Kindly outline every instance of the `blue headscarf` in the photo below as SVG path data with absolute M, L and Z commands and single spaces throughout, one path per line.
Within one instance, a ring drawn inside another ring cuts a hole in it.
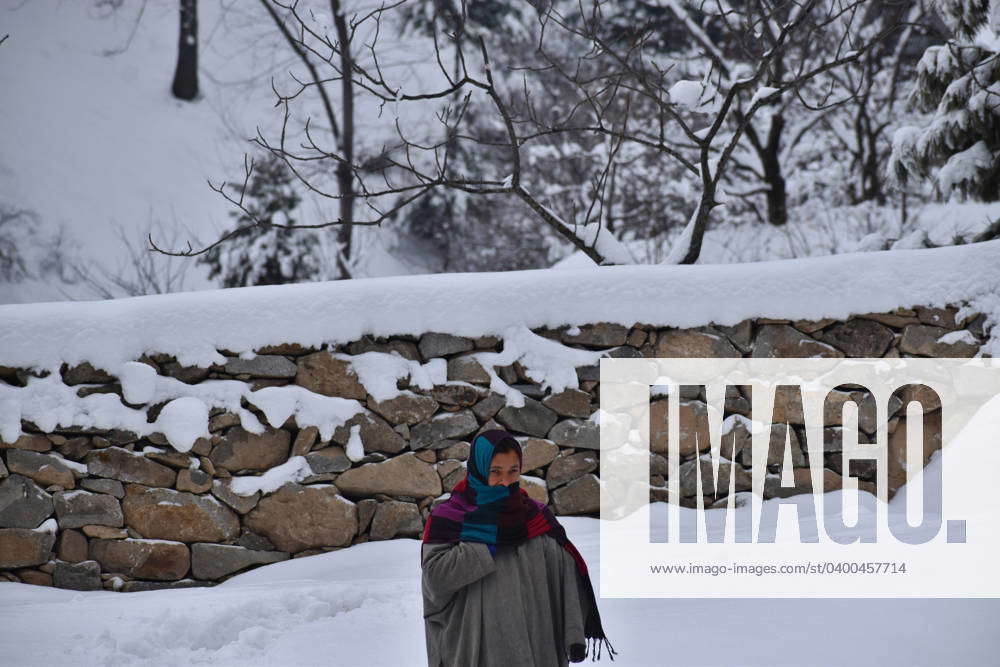
M 520 444 L 508 431 L 497 429 L 483 431 L 473 441 L 467 466 L 467 474 L 468 484 L 474 492 L 477 505 L 486 505 L 504 499 L 519 489 L 519 482 L 515 482 L 510 485 L 500 485 L 490 486 L 488 481 L 490 468 L 497 444 L 508 439 L 512 443 L 520 461 L 523 457 Z

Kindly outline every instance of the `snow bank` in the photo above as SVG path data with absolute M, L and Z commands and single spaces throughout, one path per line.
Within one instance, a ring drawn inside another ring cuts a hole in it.
M 853 314 L 920 305 L 935 307 L 969 300 L 993 321 L 1000 319 L 1000 240 L 964 246 L 862 253 L 733 265 L 619 266 L 577 269 L 441 274 L 191 292 L 105 301 L 0 305 L 0 365 L 56 370 L 63 362 L 74 365 L 87 361 L 116 375 L 129 363 L 148 351 L 172 354 L 181 364 L 206 366 L 226 361 L 218 349 L 244 354 L 267 344 L 294 343 L 312 347 L 356 340 L 366 334 L 377 336 L 447 332 L 463 336 L 505 335 L 511 327 L 553 327 L 601 322 L 687 327 L 709 323 L 731 325 L 749 317 L 800 318 L 845 318 Z M 1000 346 L 994 338 L 988 346 L 990 354 L 1000 354 Z

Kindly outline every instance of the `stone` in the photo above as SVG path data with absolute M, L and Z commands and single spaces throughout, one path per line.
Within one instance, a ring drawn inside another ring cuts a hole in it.
M 213 448 L 209 457 L 216 469 L 225 469 L 232 473 L 243 470 L 252 470 L 265 471 L 287 461 L 290 447 L 290 434 L 284 430 L 268 428 L 261 434 L 254 434 L 247 431 L 239 425 L 228 430 L 222 441 Z
M 971 358 L 979 351 L 979 345 L 975 343 L 971 333 L 966 333 L 965 337 L 956 337 L 952 343 L 939 342 L 940 338 L 952 332 L 941 327 L 920 324 L 905 326 L 898 348 L 903 352 L 912 355 L 936 357 Z
M 709 326 L 690 329 L 670 329 L 660 332 L 655 347 L 656 356 L 662 358 L 722 358 L 741 357 L 742 355 L 725 335 Z
M 147 451 L 144 455 L 149 459 L 176 469 L 186 469 L 190 466 L 192 459 L 188 454 L 175 451 L 171 449 L 163 451 Z
M 12 474 L 0 481 L 0 528 L 19 528 L 30 529 L 38 526 L 53 513 L 53 503 L 52 496 L 37 485 L 33 480 L 18 474 Z
M 300 356 L 315 351 L 313 348 L 308 348 L 296 343 L 281 343 L 279 344 L 263 346 L 256 350 L 257 354 L 262 355 L 277 355 Z
M 209 587 L 213 585 L 213 582 L 199 581 L 188 579 L 184 579 L 177 581 L 146 581 L 138 580 L 128 581 L 123 584 L 121 588 L 121 592 L 129 593 L 136 592 L 145 592 L 157 590 L 190 588 L 197 587 Z
M 119 502 L 115 497 L 105 494 L 88 492 L 81 490 L 59 492 L 54 495 L 54 504 L 58 522 L 61 529 L 77 528 L 90 524 L 120 527 L 124 525 L 124 520 Z
M 427 449 L 416 452 L 416 456 L 423 461 L 430 463 L 434 463 L 438 460 L 436 454 L 434 450 L 425 450 Z
M 51 451 L 52 443 L 48 438 L 43 435 L 29 434 L 23 434 L 14 441 L 9 443 L 4 440 L 0 440 L 0 449 L 18 449 L 39 452 Z
M 679 452 L 682 459 L 693 456 L 697 451 L 704 452 L 710 449 L 711 444 L 709 440 L 702 441 L 695 437 L 700 423 L 707 428 L 707 405 L 699 400 L 680 400 L 679 405 Z M 668 451 L 669 437 L 668 408 L 668 399 L 661 399 L 650 402 L 650 446 L 652 451 L 666 455 Z
M 561 333 L 561 341 L 566 344 L 586 345 L 600 347 L 608 347 L 624 345 L 628 335 L 628 328 L 620 324 L 603 322 L 594 324 L 577 327 L 578 333 L 570 334 L 568 330 Z
M 546 407 L 540 402 L 529 397 L 524 397 L 524 403 L 523 407 L 506 406 L 497 413 L 496 418 L 503 426 L 510 430 L 538 437 L 547 437 L 550 430 L 558 418 L 554 411 Z
M 341 492 L 350 497 L 368 497 L 378 492 L 391 496 L 407 496 L 417 498 L 428 496 L 437 496 L 441 494 L 441 480 L 432 466 L 420 460 L 412 453 L 407 453 L 380 463 L 369 463 L 343 472 L 337 480 L 337 485 Z
M 481 364 L 474 356 L 467 355 L 453 358 L 447 360 L 447 380 L 462 381 L 479 385 L 489 385 L 491 381 L 490 375 Z
M 183 469 L 178 472 L 176 484 L 176 488 L 181 491 L 186 491 L 197 494 L 206 492 L 211 490 L 213 481 L 210 475 L 199 469 Z
M 66 465 L 65 460 L 53 455 L 19 449 L 10 449 L 7 454 L 7 463 L 11 472 L 17 473 L 30 478 L 42 486 L 58 485 L 66 489 L 72 489 L 75 485 L 75 479 L 73 471 Z
M 412 341 L 395 338 L 387 340 L 373 340 L 368 335 L 359 340 L 354 341 L 347 345 L 347 352 L 351 355 L 359 355 L 368 352 L 377 352 L 385 354 L 395 353 L 407 359 L 414 361 L 421 361 L 419 351 L 416 344 Z
M 802 467 L 808 464 L 796 431 L 790 425 L 782 423 L 773 423 L 771 426 L 767 460 L 766 465 L 783 465 L 785 448 L 791 451 L 792 467 Z M 748 443 L 744 452 L 743 460 L 745 465 L 750 460 L 753 446 Z M 773 450 L 770 446 L 771 441 L 775 443 Z
M 956 328 L 957 324 L 955 318 L 958 311 L 957 307 L 951 306 L 944 308 L 932 308 L 919 306 L 914 309 L 918 320 L 922 323 L 952 329 Z
M 694 459 L 681 463 L 679 469 L 679 491 L 681 496 L 692 496 L 697 494 L 697 473 L 696 466 L 700 465 L 700 470 L 703 493 L 715 500 L 715 483 L 711 455 L 702 455 Z M 735 491 L 752 490 L 752 480 L 751 473 L 733 462 L 724 461 L 720 460 L 718 468 L 719 479 L 723 488 L 719 498 L 729 494 L 729 481 L 731 476 L 735 477 Z
M 238 536 L 240 525 L 236 514 L 213 497 L 196 495 L 171 489 L 144 487 L 140 485 L 129 485 L 122 506 L 127 525 L 145 538 L 189 542 L 220 542 L 234 539 Z
M 348 361 L 332 356 L 328 351 L 321 351 L 300 358 L 296 361 L 298 370 L 295 379 L 295 383 L 311 391 L 327 396 L 361 400 L 366 398 L 367 392 L 356 374 L 351 368 Z
M 572 454 L 561 454 L 552 461 L 547 470 L 545 479 L 548 489 L 554 489 L 597 469 L 599 461 L 596 454 L 592 452 L 580 452 Z
M 378 504 L 371 522 L 370 533 L 370 540 L 385 540 L 397 537 L 419 537 L 423 529 L 423 524 L 418 507 L 414 503 L 397 501 L 386 501 Z
M 543 389 L 539 385 L 532 383 L 509 383 L 509 386 L 513 389 L 525 395 L 537 400 L 541 400 L 546 395 Z
M 116 380 L 105 371 L 94 367 L 88 362 L 84 361 L 82 364 L 72 367 L 62 369 L 63 382 L 67 385 L 72 386 L 82 384 L 103 384 L 112 383 Z
M 852 458 L 852 465 L 853 476 L 862 478 L 867 480 L 874 481 L 877 473 L 877 461 L 873 459 Z M 825 467 L 830 469 L 842 476 L 846 476 L 844 466 L 844 455 L 838 451 L 824 456 L 824 463 Z
M 549 440 L 539 438 L 529 437 L 522 442 L 522 471 L 525 472 L 546 466 L 553 461 L 559 452 L 559 448 L 556 444 Z
M 349 545 L 357 533 L 358 521 L 356 505 L 340 495 L 335 485 L 316 485 L 306 486 L 290 483 L 284 485 L 276 492 L 261 499 L 257 507 L 246 516 L 245 521 L 247 528 L 266 537 L 281 551 L 293 553 L 316 547 Z
M 188 572 L 191 562 L 190 552 L 187 545 L 182 542 L 126 538 L 128 539 L 95 539 L 90 541 L 90 557 L 99 562 L 105 571 L 136 578 L 166 581 L 182 579 Z
M 93 560 L 88 560 L 76 563 L 57 562 L 53 575 L 53 583 L 56 588 L 84 591 L 102 590 L 100 564 Z
M 334 444 L 334 446 L 326 447 L 312 452 L 305 457 L 312 471 L 317 474 L 330 473 L 338 473 L 347 470 L 351 467 L 352 463 L 346 455 L 344 448 Z
M 895 336 L 894 332 L 889 328 L 871 319 L 861 318 L 852 318 L 845 322 L 835 324 L 818 335 L 819 339 L 834 346 L 845 353 L 847 357 L 882 357 L 891 344 Z
M 167 377 L 171 377 L 187 384 L 198 384 L 207 378 L 209 374 L 209 369 L 195 366 L 183 366 L 175 361 L 161 364 L 161 373 Z
M 261 496 L 259 491 L 251 495 L 247 496 L 235 493 L 231 487 L 232 480 L 231 479 L 216 479 L 211 481 L 211 494 L 240 514 L 246 514 L 256 506 Z
M 64 561 L 74 563 L 89 559 L 87 538 L 80 532 L 72 529 L 67 529 L 60 531 L 57 542 L 57 548 L 58 558 Z
M 313 426 L 309 426 L 299 430 L 294 439 L 291 450 L 290 457 L 303 456 L 310 452 L 318 439 L 319 432 L 317 427 Z
M 22 582 L 26 584 L 46 586 L 53 586 L 53 580 L 52 575 L 36 570 L 23 570 L 18 572 L 18 576 L 21 578 Z
M 644 330 L 640 328 L 633 328 L 629 333 L 625 343 L 633 347 L 640 348 L 644 345 L 648 338 L 648 333 Z
M 240 416 L 229 412 L 222 412 L 222 413 L 212 416 L 209 421 L 208 430 L 212 433 L 234 426 L 241 424 Z
M 360 427 L 359 434 L 365 452 L 383 452 L 389 454 L 395 454 L 404 450 L 407 445 L 406 440 L 387 423 L 384 419 L 377 415 L 369 412 L 365 412 L 354 415 L 335 430 L 332 439 L 336 443 L 342 446 L 346 446 L 348 442 L 352 428 L 356 425 Z
M 197 543 L 191 546 L 191 573 L 195 578 L 205 580 L 219 579 L 256 565 L 268 564 L 289 559 L 289 553 L 274 551 L 258 551 L 234 545 L 225 545 L 205 543 Z
M 522 475 L 520 479 L 520 487 L 524 489 L 530 498 L 547 505 L 549 501 L 549 497 L 547 487 L 544 481 L 538 478 Z
M 360 500 L 356 503 L 358 514 L 358 533 L 364 533 L 368 528 L 379 502 L 373 499 L 369 498 Z
M 420 449 L 441 441 L 463 437 L 475 432 L 480 425 L 473 412 L 467 408 L 451 413 L 442 413 L 420 423 L 414 425 L 411 430 L 410 448 L 415 449 Z
M 81 486 L 87 490 L 110 495 L 120 499 L 124 497 L 124 486 L 120 481 L 116 480 L 96 478 L 86 478 L 81 481 Z
M 827 343 L 819 341 L 807 335 L 787 324 L 764 324 L 760 328 L 755 339 L 751 356 L 755 358 L 810 358 L 814 357 L 841 358 L 845 356 L 843 352 Z
M 453 381 L 446 381 L 445 384 L 436 385 L 429 391 L 432 398 L 442 404 L 466 407 L 475 405 L 484 391 L 469 383 Z
M 438 449 L 440 459 L 454 459 L 460 461 L 467 461 L 471 450 L 471 443 L 463 441 L 459 441 L 439 450 Z
M 792 325 L 797 329 L 808 334 L 812 334 L 826 328 L 838 321 L 833 318 L 823 318 L 818 320 L 809 320 L 805 319 L 792 321 Z
M 484 422 L 494 417 L 500 409 L 506 405 L 506 399 L 504 395 L 494 392 L 490 392 L 486 397 L 476 403 L 472 408 L 473 412 L 479 421 Z
M 474 349 L 474 342 L 467 338 L 445 333 L 429 332 L 421 335 L 418 345 L 419 351 L 424 360 L 440 357 L 467 351 Z
M 75 461 L 82 461 L 88 452 L 93 449 L 90 438 L 86 437 L 78 437 L 67 440 L 61 444 L 57 445 L 58 451 L 66 458 Z
M 368 407 L 391 423 L 412 425 L 425 420 L 436 412 L 439 404 L 435 399 L 407 390 L 403 390 L 397 396 L 380 402 L 371 397 L 368 402 Z
M 90 475 L 149 486 L 162 487 L 172 487 L 176 479 L 176 473 L 173 469 L 150 460 L 143 456 L 119 447 L 113 446 L 88 452 L 85 461 Z
M 593 414 L 590 408 L 591 396 L 588 392 L 573 388 L 568 388 L 560 392 L 542 398 L 542 405 L 565 417 L 588 418 Z
M 47 531 L 18 528 L 0 528 L 0 569 L 35 566 L 45 563 L 50 559 L 56 538 L 55 534 Z
M 465 466 L 458 462 L 454 462 L 458 464 L 458 465 L 447 472 L 442 478 L 442 490 L 445 491 L 450 492 L 458 482 L 462 480 L 466 475 L 467 470 Z
M 600 430 L 599 425 L 589 420 L 570 418 L 559 422 L 552 427 L 548 434 L 548 438 L 560 446 L 596 450 L 600 448 Z
M 321 351 L 299 358 L 296 362 L 299 370 L 295 376 L 295 383 L 309 390 L 325 396 L 336 396 L 342 398 L 351 398 L 363 401 L 368 394 L 357 375 L 347 360 L 336 357 L 325 351 Z
M 730 342 L 743 354 L 747 354 L 752 350 L 753 342 L 753 321 L 750 319 L 745 319 L 734 325 L 724 325 L 713 323 L 714 329 L 727 337 Z
M 442 480 L 444 480 L 455 471 L 461 470 L 463 475 L 464 475 L 465 468 L 460 461 L 453 460 L 444 460 L 434 466 Z M 446 490 L 451 488 L 443 484 L 443 485 Z
M 600 491 L 599 482 L 596 476 L 592 474 L 586 474 L 557 489 L 552 492 L 552 500 L 557 514 L 564 515 L 594 513 L 600 510 Z
M 10 473 L 4 462 L 2 458 L 0 458 L 0 479 L 8 477 Z
M 126 529 L 122 528 L 116 528 L 100 525 L 87 525 L 82 527 L 83 533 L 90 538 L 109 539 L 123 539 L 128 537 L 128 533 Z
M 913 401 L 919 402 L 921 412 L 931 412 L 941 407 L 941 398 L 939 394 L 926 385 L 919 383 L 912 383 L 905 385 L 904 389 L 898 395 L 894 394 L 893 398 L 897 398 L 895 406 L 890 405 L 889 416 L 894 415 L 899 409 Z
M 887 458 L 887 477 L 889 494 L 889 498 L 901 487 L 907 482 L 906 460 L 907 432 L 907 417 L 901 417 L 895 429 L 888 435 Z M 921 433 L 922 441 L 922 459 L 920 464 L 921 468 L 925 467 L 934 451 L 941 449 L 942 444 L 941 421 L 941 412 L 923 416 L 922 424 L 916 424 L 917 430 Z
M 236 546 L 242 546 L 251 550 L 266 551 L 275 551 L 274 545 L 265 537 L 251 531 L 244 530 L 240 537 L 236 542 Z
M 297 365 L 282 356 L 274 355 L 260 355 L 250 359 L 228 358 L 223 370 L 230 375 L 248 375 L 252 377 L 267 378 L 295 378 L 298 371 Z
M 897 309 L 895 311 L 884 313 L 878 312 L 858 314 L 857 317 L 873 320 L 890 327 L 901 329 L 907 325 L 920 323 L 920 321 L 915 315 L 914 311 Z

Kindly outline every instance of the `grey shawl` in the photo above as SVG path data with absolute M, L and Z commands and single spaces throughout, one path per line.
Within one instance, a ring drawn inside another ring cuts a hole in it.
M 486 544 L 476 542 L 422 543 L 422 591 L 429 667 L 562 667 L 569 663 L 569 647 L 575 644 L 577 652 L 585 648 L 584 621 L 587 610 L 582 608 L 579 578 L 573 557 L 549 535 L 543 534 L 528 540 L 516 547 L 498 545 L 496 556 L 491 555 Z

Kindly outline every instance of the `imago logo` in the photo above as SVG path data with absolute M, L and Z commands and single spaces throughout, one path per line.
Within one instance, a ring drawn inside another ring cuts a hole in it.
M 991 475 L 1000 469 L 1000 444 L 994 435 L 1000 423 L 1000 403 L 991 401 L 1000 393 L 1000 366 L 991 359 L 602 359 L 601 364 L 601 555 L 602 595 L 930 595 L 983 594 L 982 578 L 992 579 L 991 590 L 1000 591 L 993 573 L 954 570 L 957 562 L 974 569 L 1000 541 L 1000 508 Z

